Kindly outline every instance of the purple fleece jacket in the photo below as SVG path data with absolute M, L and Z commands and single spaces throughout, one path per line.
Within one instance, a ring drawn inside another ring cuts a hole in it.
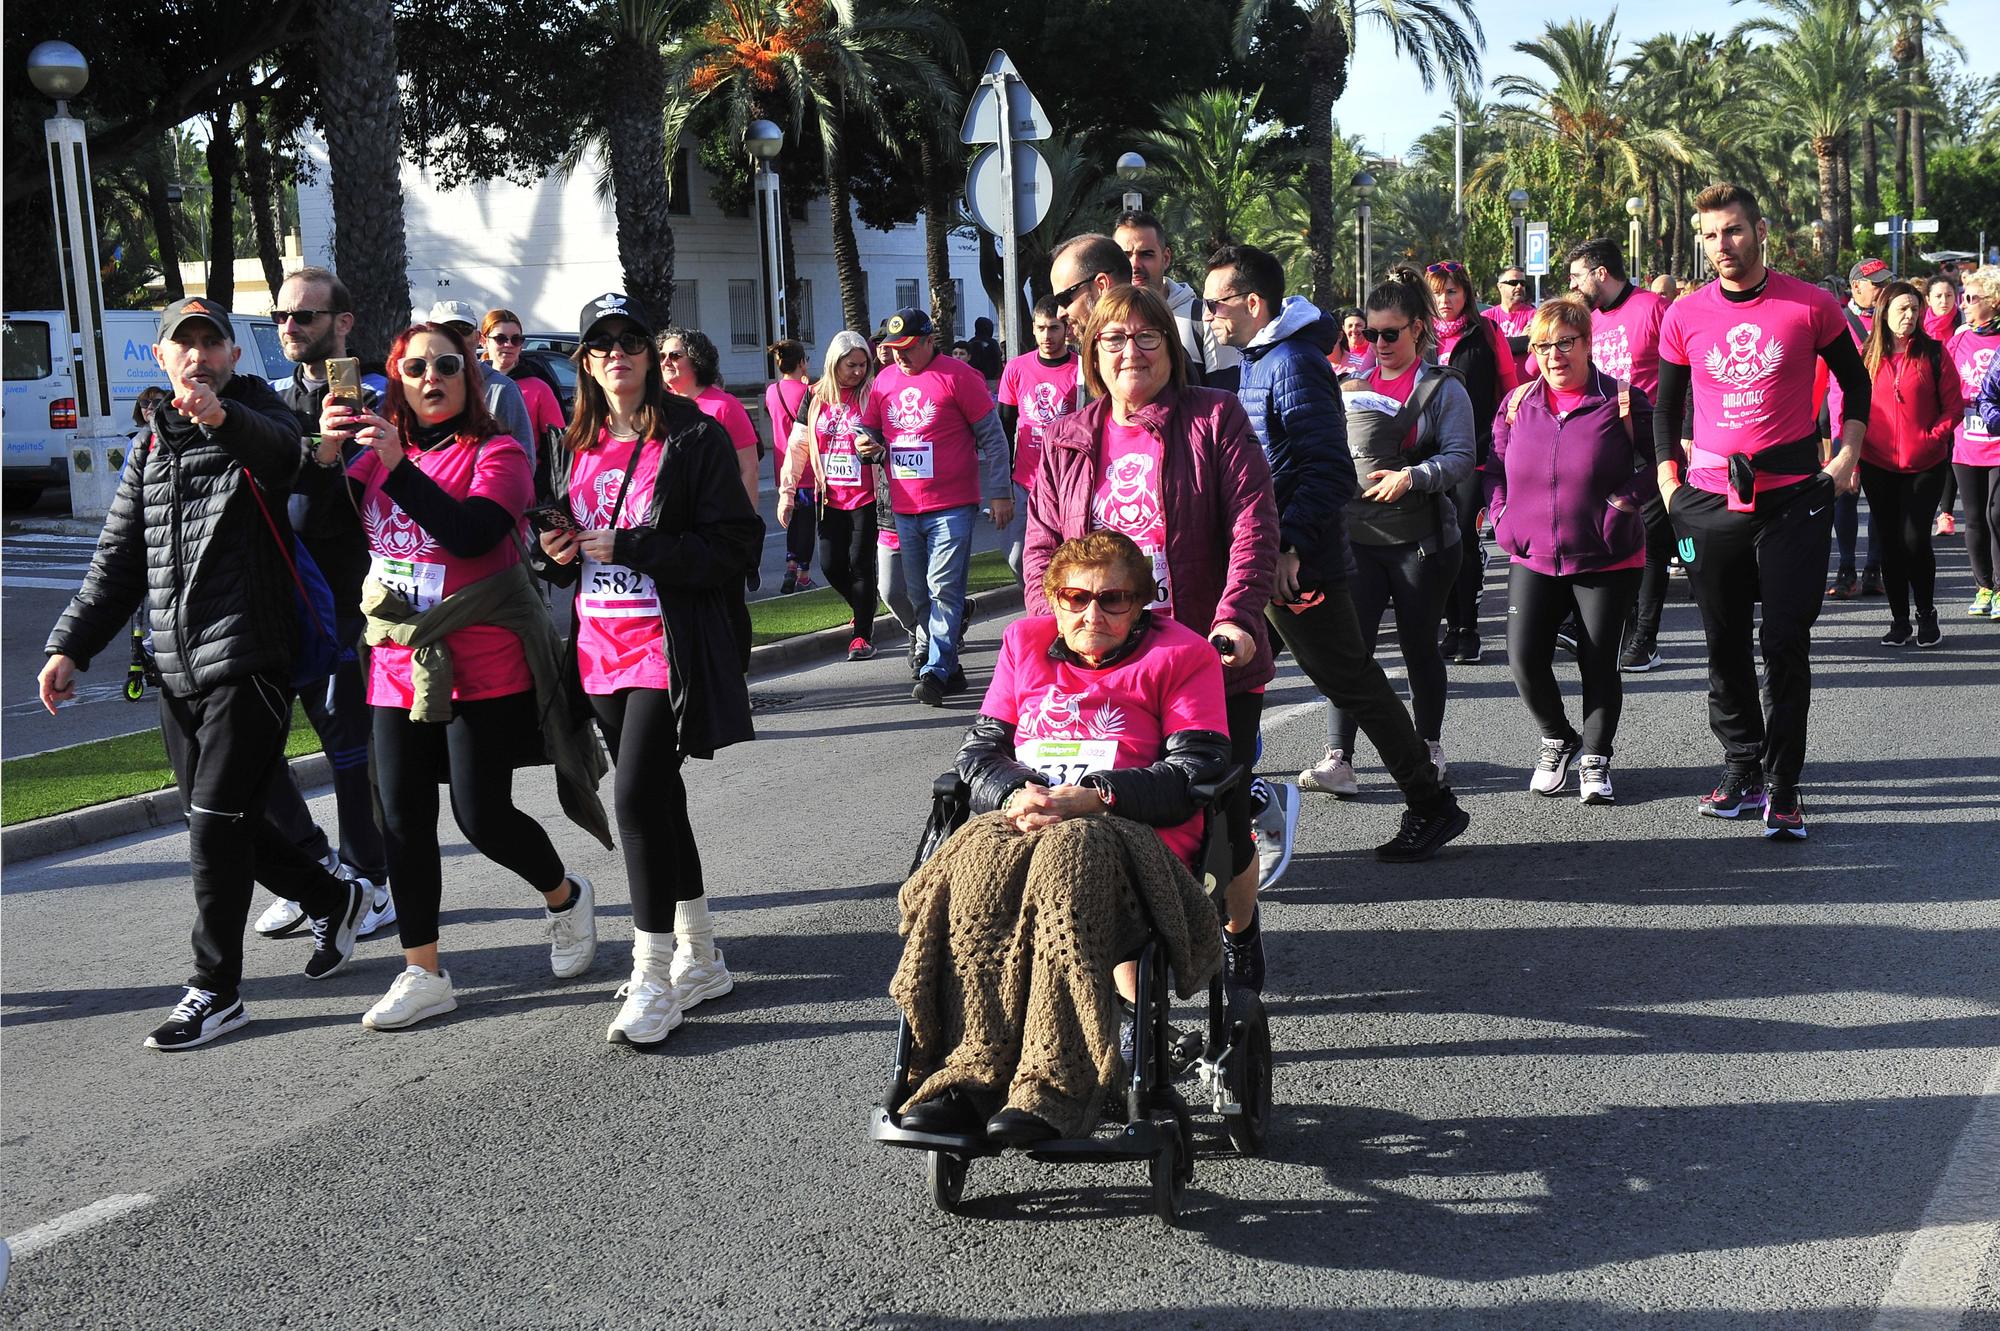
M 1630 434 L 1620 416 L 1616 380 L 1595 369 L 1583 403 L 1565 419 L 1556 417 L 1540 378 L 1523 394 L 1511 426 L 1506 418 L 1510 394 L 1502 399 L 1493 424 L 1493 453 L 1487 467 L 1488 499 L 1497 544 L 1517 563 L 1544 575 L 1567 576 L 1638 567 L 1644 563 L 1645 528 L 1640 512 L 1651 472 L 1652 405 L 1640 389 L 1630 388 Z
M 1175 619 L 1205 637 L 1216 622 L 1231 622 L 1251 634 L 1258 649 L 1248 665 L 1225 665 L 1225 691 L 1233 694 L 1260 687 L 1276 676 L 1264 611 L 1271 597 L 1280 523 L 1268 465 L 1243 408 L 1234 394 L 1201 388 L 1169 389 L 1135 413 L 1135 421 L 1161 440 L 1161 497 L 1166 519 L 1168 569 Z M 1056 422 L 1044 442 L 1042 460 L 1029 498 L 1024 557 L 1025 609 L 1029 615 L 1050 614 L 1041 578 L 1057 545 L 1092 531 L 1090 512 L 1098 481 L 1097 451 L 1110 399 L 1101 397 Z

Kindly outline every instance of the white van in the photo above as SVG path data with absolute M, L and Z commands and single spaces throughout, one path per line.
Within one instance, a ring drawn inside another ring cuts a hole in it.
M 68 484 L 69 446 L 78 424 L 71 338 L 65 314 L 59 311 L 7 312 L 0 335 L 0 362 L 4 362 L 4 419 L 0 419 L 0 479 L 7 508 L 32 505 L 46 487 Z M 104 342 L 112 401 L 112 423 L 120 432 L 132 429 L 132 410 L 142 389 L 168 384 L 154 356 L 160 313 L 154 310 L 115 310 L 105 312 Z M 237 371 L 268 379 L 290 375 L 274 324 L 266 317 L 233 314 L 230 319 L 243 351 Z

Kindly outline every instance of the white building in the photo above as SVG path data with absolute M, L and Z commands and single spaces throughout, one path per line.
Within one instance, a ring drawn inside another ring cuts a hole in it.
M 587 159 L 568 180 L 545 179 L 528 188 L 500 180 L 447 192 L 409 162 L 402 169 L 410 305 L 420 312 L 439 300 L 463 300 L 482 310 L 502 306 L 520 313 L 528 330 L 574 334 L 578 310 L 596 294 L 623 288 L 612 200 L 597 195 L 598 162 Z M 706 331 L 721 351 L 723 377 L 738 391 L 753 391 L 766 380 L 764 298 L 755 214 L 726 215 L 711 198 L 712 177 L 695 162 L 692 144 L 680 147 L 671 205 L 676 250 L 674 320 Z M 808 202 L 803 221 L 789 203 L 802 299 L 789 316 L 793 333 L 809 346 L 809 365 L 816 377 L 826 339 L 842 328 L 843 318 L 826 199 Z M 856 224 L 857 240 L 869 284 L 869 312 L 877 323 L 904 305 L 929 306 L 921 225 L 900 226 L 888 233 Z M 323 141 L 309 134 L 305 147 L 317 170 L 297 189 L 304 263 L 333 266 L 330 173 Z M 950 242 L 960 336 L 967 336 L 974 318 L 994 316 L 979 276 L 974 241 L 956 234 Z

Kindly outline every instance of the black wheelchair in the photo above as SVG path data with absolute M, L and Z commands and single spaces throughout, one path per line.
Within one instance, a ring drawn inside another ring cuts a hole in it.
M 1147 1160 L 1154 1212 L 1168 1226 L 1177 1223 L 1182 1194 L 1194 1175 L 1194 1114 L 1174 1082 L 1187 1078 L 1196 1101 L 1218 1117 L 1233 1152 L 1249 1157 L 1262 1151 L 1272 1104 L 1272 1049 L 1266 1012 L 1256 992 L 1225 988 L 1219 972 L 1209 984 L 1205 1026 L 1176 1035 L 1169 1021 L 1173 996 L 1165 950 L 1156 938 L 1147 940 L 1138 957 L 1133 1060 L 1122 1102 L 1124 1123 L 1108 1119 L 1090 1136 L 1039 1142 L 1021 1149 L 1034 1159 L 1051 1163 Z M 870 1139 L 892 1146 L 925 1151 L 931 1199 L 942 1211 L 955 1212 L 961 1203 L 970 1160 L 1003 1152 L 981 1134 L 936 1133 L 903 1128 L 894 1111 L 910 1094 L 911 1039 L 906 1020 L 899 1018 L 892 1074 L 885 1098 L 871 1111 Z M 1227 912 L 1223 894 L 1230 877 L 1230 852 L 1220 801 L 1246 774 L 1234 768 L 1221 781 L 1193 789 L 1205 821 L 1201 849 L 1196 859 L 1200 880 L 1221 917 Z M 969 816 L 969 791 L 955 771 L 936 780 L 932 809 L 910 870 L 913 874 Z

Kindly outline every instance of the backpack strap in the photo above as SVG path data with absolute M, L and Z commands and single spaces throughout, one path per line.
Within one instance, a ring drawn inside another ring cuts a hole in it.
M 1510 427 L 1514 424 L 1519 406 L 1533 389 L 1539 386 L 1537 381 L 1531 380 L 1520 385 L 1509 395 L 1506 410 L 1506 418 Z
M 1635 429 L 1631 413 L 1631 385 L 1625 379 L 1615 380 L 1617 387 L 1618 409 L 1629 443 L 1636 447 Z

